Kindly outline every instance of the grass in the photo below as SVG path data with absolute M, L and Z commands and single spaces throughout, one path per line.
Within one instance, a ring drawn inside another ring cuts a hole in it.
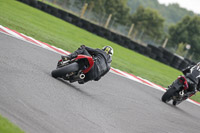
M 16 126 L 10 122 L 5 118 L 0 115 L 0 133 L 24 133 L 24 131 L 23 131 Z
M 19 32 L 23 33 L 36 39 L 50 44 L 64 49 L 68 51 L 72 52 L 78 48 L 82 43 L 90 47 L 97 48 L 101 48 L 105 45 L 111 45 L 114 49 L 114 54 L 113 58 L 112 67 L 125 71 L 149 80 L 164 87 L 166 87 L 172 83 L 177 77 L 177 76 L 181 75 L 181 72 L 173 68 L 144 56 L 133 51 L 120 46 L 112 42 L 97 36 L 93 34 L 64 21 L 48 14 L 39 10 L 26 5 L 17 1 L 11 0 L 0 0 L 0 25 L 8 27 Z M 193 99 L 200 102 L 200 97 L 198 93 Z

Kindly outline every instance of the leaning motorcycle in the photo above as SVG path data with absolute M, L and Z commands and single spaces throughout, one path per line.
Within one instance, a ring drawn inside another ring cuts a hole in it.
M 193 82 L 188 78 L 187 78 L 184 76 L 180 76 L 172 83 L 173 84 L 169 86 L 167 90 L 163 95 L 162 97 L 162 101 L 165 102 L 165 103 L 171 101 L 169 100 L 173 100 L 173 102 L 172 102 L 174 106 L 175 106 L 179 104 L 183 101 L 187 99 L 184 94 L 186 93 L 189 87 L 188 84 L 189 82 Z
M 52 77 L 57 78 L 62 78 L 62 79 L 70 81 L 70 83 L 78 81 L 80 83 L 84 81 L 85 75 L 85 74 L 89 72 L 94 64 L 94 61 L 92 57 L 91 56 L 83 55 L 78 55 L 77 57 L 71 60 L 63 61 L 62 59 L 58 61 L 57 66 L 57 68 L 51 72 Z

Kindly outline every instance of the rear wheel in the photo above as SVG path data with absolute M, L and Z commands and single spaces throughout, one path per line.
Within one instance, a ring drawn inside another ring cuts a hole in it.
M 172 97 L 174 94 L 176 90 L 172 89 L 170 89 L 166 91 L 162 97 L 162 101 L 166 103 L 167 102 L 169 102 L 172 98 Z
M 62 77 L 71 72 L 74 72 L 79 70 L 79 66 L 78 63 L 75 62 L 73 63 L 63 67 L 59 68 L 56 69 L 51 72 L 52 77 L 57 78 L 58 77 Z

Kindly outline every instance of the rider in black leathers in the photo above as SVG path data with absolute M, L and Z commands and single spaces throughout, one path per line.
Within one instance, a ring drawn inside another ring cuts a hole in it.
M 186 99 L 187 98 L 194 94 L 198 91 L 200 91 L 200 62 L 195 65 L 188 66 L 188 67 L 183 70 L 182 71 L 184 75 L 185 75 L 188 80 L 187 80 L 189 87 L 188 92 L 184 95 Z
M 94 64 L 90 71 L 87 73 L 86 74 L 84 80 L 80 81 L 78 81 L 80 85 L 88 81 L 93 80 L 97 81 L 109 71 L 111 66 L 112 58 L 111 56 L 113 55 L 113 48 L 109 46 L 104 46 L 102 50 L 100 49 L 95 49 L 87 47 L 84 45 L 81 46 L 81 47 L 77 49 L 74 53 L 71 54 L 66 56 L 62 56 L 62 59 L 65 60 L 70 60 L 77 57 L 80 54 L 89 55 L 87 56 L 92 56 L 94 60 Z

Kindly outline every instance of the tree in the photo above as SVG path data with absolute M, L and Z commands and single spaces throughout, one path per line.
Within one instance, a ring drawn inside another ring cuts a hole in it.
M 54 3 L 58 3 L 56 4 L 63 6 L 61 7 L 66 7 L 70 6 L 71 2 L 70 4 L 70 0 L 53 0 Z
M 200 47 L 200 17 L 198 16 L 192 16 L 194 17 L 189 16 L 185 16 L 180 22 L 175 25 L 172 25 L 169 29 L 170 41 L 173 47 L 179 44 L 180 43 L 190 44 L 191 46 L 191 50 L 188 52 L 193 53 L 193 52 L 197 55 L 199 55 Z
M 91 11 L 99 15 L 100 16 L 104 16 L 106 13 L 107 17 L 109 14 L 112 14 L 112 18 L 115 18 L 116 21 L 122 24 L 125 24 L 130 20 L 128 19 L 130 14 L 129 12 L 130 10 L 128 6 L 127 5 L 127 0 L 82 0 L 84 1 L 79 1 L 77 2 L 82 2 L 82 4 L 84 3 L 88 3 L 88 10 L 93 10 Z
M 135 25 L 135 28 L 141 31 L 145 31 L 144 32 L 152 37 L 161 37 L 163 35 L 164 31 L 164 18 L 162 18 L 158 12 L 156 10 L 148 8 L 143 8 L 145 7 L 142 6 L 138 7 L 137 11 L 132 16 L 132 23 L 136 24 Z
M 139 7 L 141 5 L 145 7 L 145 8 L 148 7 L 158 10 L 161 15 L 165 18 L 167 25 L 168 23 L 170 24 L 174 24 L 181 20 L 183 16 L 187 15 L 192 16 L 194 16 L 194 13 L 191 11 L 186 10 L 185 8 L 181 8 L 178 4 L 171 4 L 167 5 L 161 4 L 157 1 L 159 0 L 128 0 L 128 3 L 127 4 L 130 8 L 130 12 L 132 13 L 136 12 L 138 6 Z
M 105 10 L 107 14 L 112 14 L 113 18 L 115 18 L 117 22 L 122 23 L 120 24 L 124 24 L 128 23 L 130 15 L 129 12 L 130 10 L 127 5 L 127 1 L 125 0 L 106 0 L 105 3 Z

